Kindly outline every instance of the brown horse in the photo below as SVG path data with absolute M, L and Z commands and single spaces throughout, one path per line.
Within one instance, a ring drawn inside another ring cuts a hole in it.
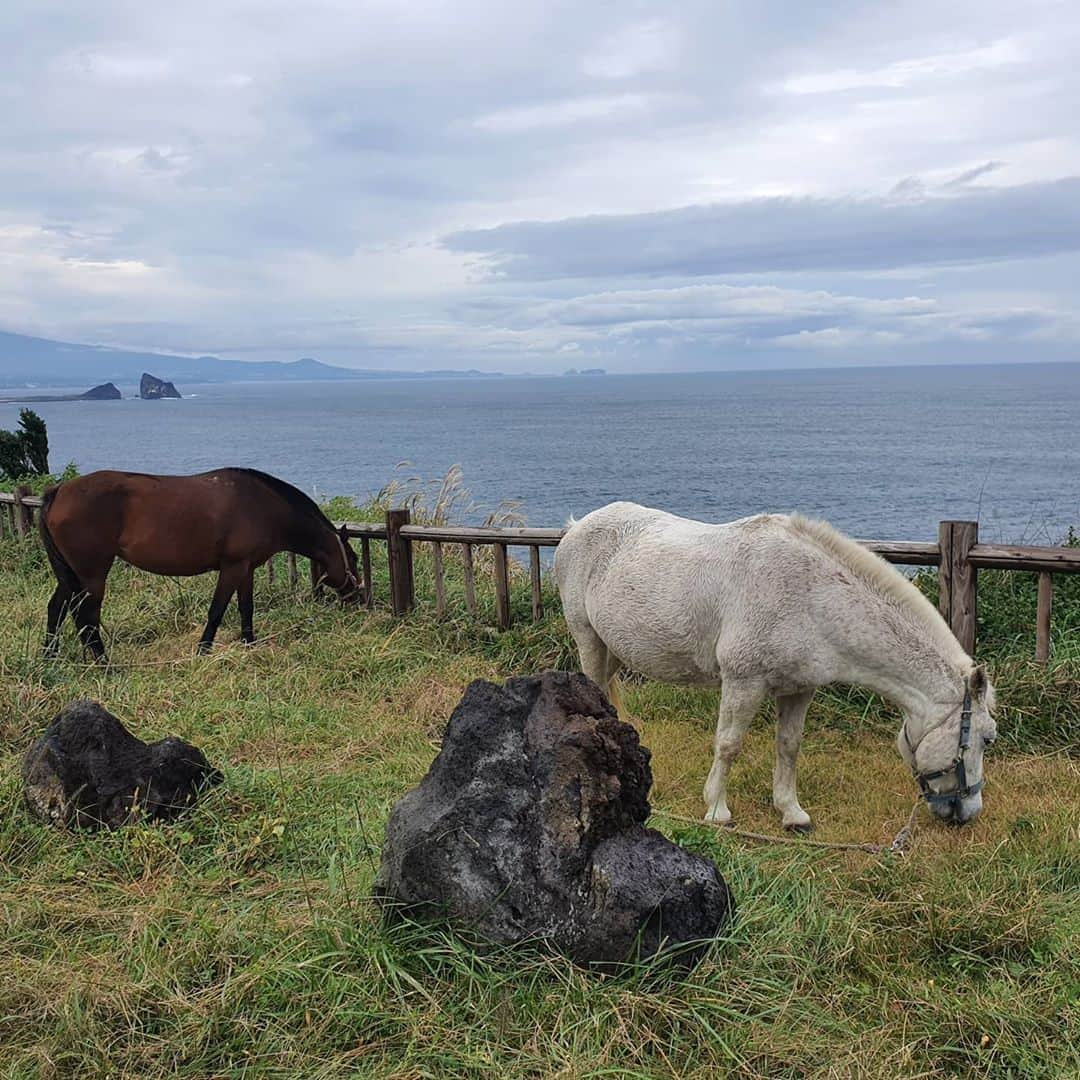
M 61 625 L 70 611 L 82 641 L 98 661 L 106 658 L 100 630 L 100 615 L 107 576 L 116 557 L 144 570 L 166 576 L 192 576 L 216 570 L 220 574 L 198 650 L 208 652 L 232 595 L 236 592 L 244 643 L 253 643 L 253 578 L 255 569 L 281 550 L 294 552 L 311 559 L 313 582 L 329 584 L 344 601 L 362 600 L 355 556 L 343 527 L 339 532 L 308 496 L 281 480 L 253 469 L 227 468 L 192 476 L 161 476 L 109 471 L 96 472 L 67 482 L 45 493 L 39 528 L 58 584 L 48 607 L 47 654 L 56 652 Z

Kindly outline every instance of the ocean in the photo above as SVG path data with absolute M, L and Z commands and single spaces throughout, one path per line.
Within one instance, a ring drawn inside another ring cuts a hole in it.
M 33 406 L 48 422 L 54 470 L 73 460 L 82 472 L 103 468 L 184 474 L 225 465 L 254 466 L 276 474 L 318 497 L 340 494 L 362 499 L 393 479 L 436 480 L 458 463 L 477 506 L 467 517 L 475 522 L 505 499 L 520 500 L 529 525 L 556 526 L 614 499 L 629 499 L 704 520 L 723 521 L 762 511 L 802 511 L 864 538 L 932 540 L 942 518 L 978 519 L 982 539 L 1055 544 L 1080 520 L 1080 365 L 1025 365 L 404 381 L 179 385 L 185 400 L 42 403 Z M 20 406 L 0 403 L 0 427 L 14 426 Z

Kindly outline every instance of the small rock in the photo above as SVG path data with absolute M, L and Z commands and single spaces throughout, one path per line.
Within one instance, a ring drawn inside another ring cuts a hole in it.
M 479 680 L 470 685 L 448 722 L 440 752 L 420 785 L 397 802 L 390 817 L 375 892 L 389 914 L 450 921 L 501 944 L 540 940 L 582 965 L 605 966 L 656 955 L 687 943 L 698 943 L 678 952 L 683 962 L 692 963 L 734 914 L 734 902 L 715 866 L 643 826 L 649 814 L 650 758 L 633 727 L 620 721 L 598 687 L 581 674 L 548 672 L 540 676 L 511 679 L 502 687 Z
M 25 756 L 22 770 L 25 798 L 33 814 L 44 822 L 60 826 L 93 828 L 119 826 L 138 819 L 171 820 L 194 803 L 203 788 L 221 781 L 221 774 L 210 766 L 200 750 L 178 738 L 170 737 L 148 744 L 133 736 L 115 716 L 93 701 L 76 701 L 65 707 Z

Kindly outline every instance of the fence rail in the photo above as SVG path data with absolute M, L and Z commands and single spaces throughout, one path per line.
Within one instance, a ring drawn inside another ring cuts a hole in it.
M 431 544 L 436 614 L 441 617 L 447 610 L 446 575 L 447 545 L 460 547 L 466 607 L 470 615 L 477 618 L 475 547 L 492 547 L 496 621 L 500 630 L 511 627 L 511 548 L 527 548 L 532 618 L 543 618 L 542 576 L 539 549 L 556 547 L 566 530 L 554 528 L 500 528 L 412 524 L 409 509 L 389 510 L 383 523 L 343 522 L 348 535 L 361 543 L 360 560 L 368 607 L 374 606 L 371 543 L 386 543 L 391 609 L 401 616 L 415 607 L 414 544 Z M 979 543 L 977 522 L 944 520 L 939 526 L 937 542 L 859 540 L 865 546 L 893 564 L 938 567 L 939 609 L 965 650 L 975 653 L 978 569 L 1036 572 L 1039 576 L 1035 636 L 1035 660 L 1045 664 L 1049 656 L 1054 573 L 1080 573 L 1080 548 Z M 43 500 L 21 487 L 13 492 L 0 492 L 0 524 L 16 536 L 32 534 L 35 514 Z M 295 555 L 288 554 L 289 584 L 299 582 Z M 267 572 L 273 577 L 273 562 Z

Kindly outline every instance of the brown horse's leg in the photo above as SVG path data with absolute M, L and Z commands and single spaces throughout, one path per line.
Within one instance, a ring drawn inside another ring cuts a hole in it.
M 253 613 L 254 569 L 249 569 L 244 575 L 237 589 L 237 599 L 241 622 L 241 639 L 246 644 L 254 644 L 255 638 L 253 627 Z
M 199 653 L 209 653 L 218 629 L 233 594 L 238 589 L 240 573 L 236 567 L 230 566 L 221 569 L 208 615 L 208 620 L 198 646 Z
M 313 598 L 318 599 L 322 599 L 326 594 L 324 582 L 325 578 L 325 571 L 321 564 L 314 559 L 310 559 L 310 572 Z
M 100 662 L 106 662 L 106 652 L 100 630 L 100 618 L 105 589 L 105 574 L 86 583 L 81 594 L 72 598 L 70 604 L 80 637 L 85 648 L 89 649 L 94 659 Z
M 69 612 L 73 593 L 69 587 L 61 583 L 57 587 L 48 605 L 48 611 L 47 630 L 44 649 L 47 657 L 55 656 L 59 648 L 59 636 L 62 625 Z

